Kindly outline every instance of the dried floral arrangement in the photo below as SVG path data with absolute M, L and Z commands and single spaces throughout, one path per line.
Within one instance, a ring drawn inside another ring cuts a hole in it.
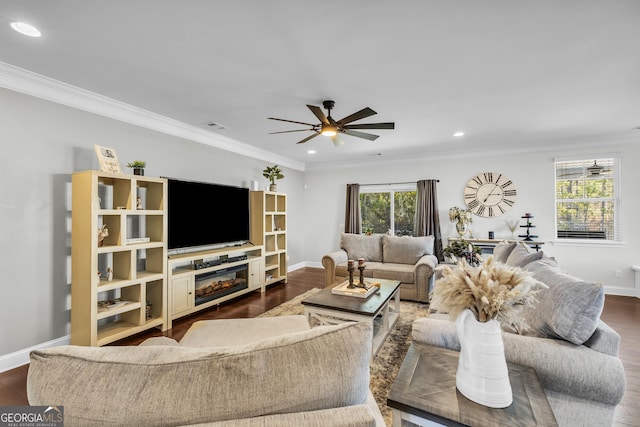
M 476 267 L 471 266 L 463 260 L 459 261 L 457 267 L 451 268 L 447 266 L 443 266 L 443 277 L 437 281 L 431 296 L 431 305 L 455 318 L 466 309 L 471 309 L 479 322 L 486 322 L 491 319 L 495 319 L 502 324 L 512 327 L 516 332 L 521 333 L 527 329 L 526 321 L 519 315 L 522 307 L 527 304 L 533 304 L 537 302 L 535 295 L 547 286 L 533 278 L 532 273 L 520 268 L 493 261 L 493 257 L 489 257 L 484 263 Z

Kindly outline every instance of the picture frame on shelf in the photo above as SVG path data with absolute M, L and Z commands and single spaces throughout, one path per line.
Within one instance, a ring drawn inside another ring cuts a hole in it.
M 118 173 L 122 173 L 122 172 L 115 150 L 111 148 L 100 146 L 94 143 L 94 148 L 96 152 L 100 165 L 101 171 L 105 172 Z

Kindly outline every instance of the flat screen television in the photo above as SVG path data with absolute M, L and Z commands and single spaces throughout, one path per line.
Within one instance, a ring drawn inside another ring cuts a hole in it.
M 169 251 L 193 249 L 210 246 L 221 246 L 249 242 L 249 189 L 211 183 L 181 180 L 168 178 L 168 203 L 167 207 L 168 225 L 168 247 Z

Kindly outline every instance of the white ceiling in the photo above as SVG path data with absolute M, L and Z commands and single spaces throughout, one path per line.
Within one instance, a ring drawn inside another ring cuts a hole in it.
M 229 127 L 216 133 L 315 167 L 351 162 L 426 156 L 448 152 L 505 151 L 584 146 L 606 146 L 608 141 L 640 143 L 640 108 L 640 0 L 444 0 L 370 1 L 248 0 L 237 1 L 185 0 L 88 1 L 84 0 L 31 1 L 3 0 L 0 6 L 0 61 L 202 128 L 206 122 L 215 121 Z M 343 135 L 344 146 L 335 148 L 328 138 L 319 136 L 305 144 L 294 144 L 311 133 L 303 132 L 268 135 L 272 132 L 302 128 L 298 125 L 268 120 L 267 116 L 316 123 L 306 104 L 320 105 L 325 98 L 337 101 L 332 116 L 338 119 L 368 106 L 379 113 L 358 123 L 396 121 L 396 130 L 371 131 L 381 136 L 374 142 Z M 37 39 L 22 36 L 8 27 L 11 21 L 25 21 L 38 27 L 44 35 Z M 467 133 L 462 139 L 451 136 L 458 129 Z

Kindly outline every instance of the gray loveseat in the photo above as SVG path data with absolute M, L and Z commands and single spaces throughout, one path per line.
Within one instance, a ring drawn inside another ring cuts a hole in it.
M 401 281 L 400 299 L 424 302 L 428 302 L 430 290 L 433 284 L 435 268 L 438 264 L 438 258 L 433 254 L 434 242 L 433 236 L 417 237 L 405 236 L 401 237 L 377 234 L 369 236 L 357 234 L 342 233 L 340 243 L 340 250 L 325 255 L 322 259 L 322 263 L 325 270 L 325 287 L 334 286 L 345 280 L 348 275 L 347 266 L 348 260 L 357 260 L 363 257 L 366 262 L 365 277 L 371 277 Z
M 167 337 L 151 338 L 138 347 L 92 347 L 64 346 L 32 352 L 27 384 L 30 405 L 64 405 L 65 426 L 175 426 L 192 425 L 218 427 L 308 426 L 323 427 L 327 426 L 384 427 L 384 420 L 369 389 L 369 364 L 372 333 L 371 326 L 364 323 L 347 323 L 310 329 L 304 315 L 254 319 L 227 319 L 196 322 L 179 343 Z
M 623 366 L 618 356 L 620 336 L 600 319 L 604 301 L 603 285 L 575 278 L 562 271 L 553 259 L 545 257 L 542 252 L 531 252 L 524 244 L 501 243 L 494 249 L 494 257 L 496 261 L 524 268 L 532 272 L 535 278 L 549 286 L 538 294 L 538 304 L 524 309 L 523 314 L 531 328 L 523 335 L 503 331 L 506 361 L 533 367 L 536 371 L 552 409 L 560 426 L 590 426 L 599 427 L 612 425 L 615 409 L 625 393 L 625 375 Z M 444 316 L 436 315 L 429 318 L 418 319 L 414 322 L 412 336 L 415 341 L 459 351 L 459 344 L 454 323 Z

